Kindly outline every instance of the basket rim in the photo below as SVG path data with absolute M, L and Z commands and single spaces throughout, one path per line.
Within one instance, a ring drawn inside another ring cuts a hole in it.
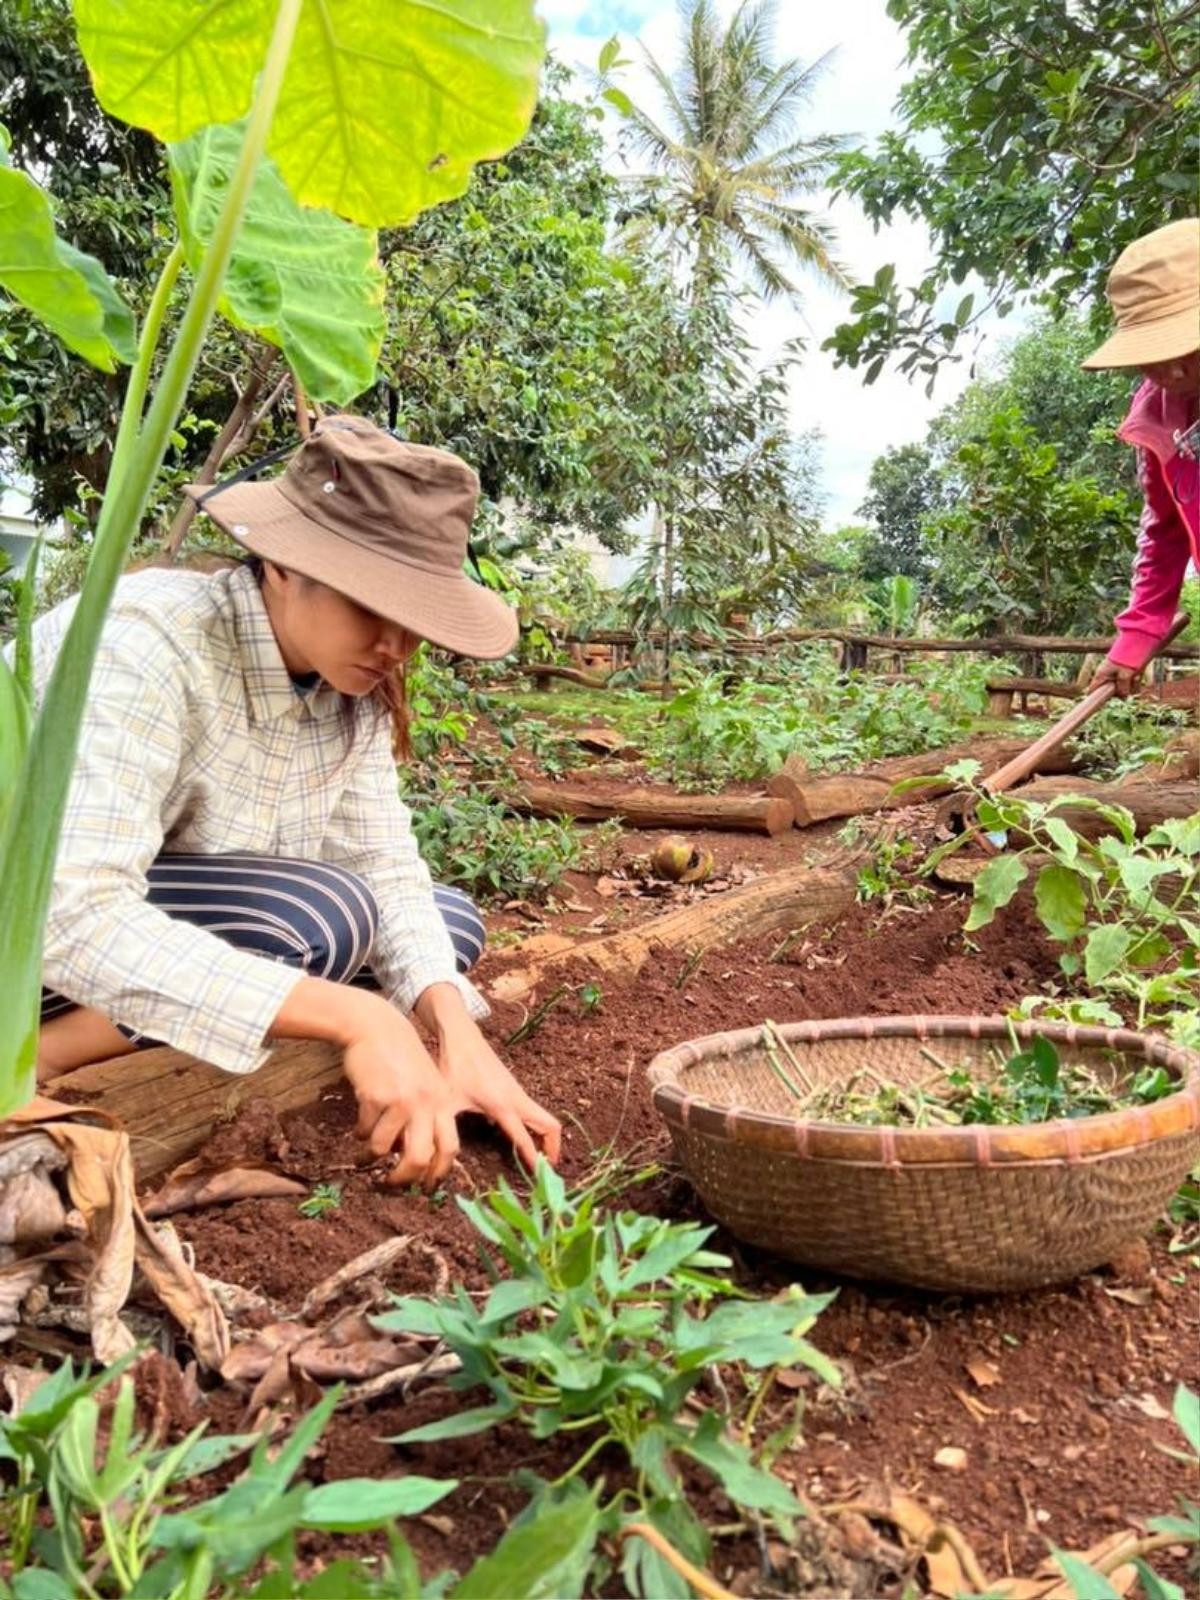
M 1179 1089 L 1153 1103 L 1078 1118 L 1012 1125 L 977 1124 L 928 1128 L 853 1125 L 765 1112 L 688 1093 L 682 1084 L 688 1070 L 706 1060 L 732 1057 L 762 1042 L 763 1024 L 687 1040 L 655 1056 L 646 1069 L 653 1103 L 668 1125 L 713 1139 L 809 1159 L 869 1165 L 1003 1165 L 1015 1162 L 1075 1163 L 1093 1160 L 1165 1138 L 1200 1131 L 1200 1055 L 1161 1036 L 1124 1029 L 981 1015 L 908 1015 L 839 1018 L 773 1024 L 787 1042 L 908 1037 L 921 1040 L 953 1038 L 1008 1039 L 1011 1024 L 1022 1043 L 1038 1035 L 1069 1046 L 1115 1049 L 1179 1071 L 1182 1081 Z

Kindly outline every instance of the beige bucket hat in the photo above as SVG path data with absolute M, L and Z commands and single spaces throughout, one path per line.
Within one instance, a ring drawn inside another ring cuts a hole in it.
M 1107 292 L 1117 323 L 1117 331 L 1080 364 L 1087 369 L 1138 367 L 1182 357 L 1200 349 L 1200 218 L 1188 218 L 1162 227 L 1129 245 L 1117 260 L 1109 276 Z
M 496 660 L 512 651 L 518 635 L 517 613 L 496 595 L 470 579 L 463 569 L 479 492 L 478 476 L 461 458 L 437 448 L 401 441 L 365 419 L 339 415 L 321 419 L 279 476 L 269 481 L 187 486 L 186 491 L 205 513 L 250 552 L 322 583 L 431 643 L 470 657 Z

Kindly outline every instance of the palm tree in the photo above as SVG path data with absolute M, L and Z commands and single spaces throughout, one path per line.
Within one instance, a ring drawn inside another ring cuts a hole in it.
M 667 180 L 638 180 L 639 202 L 630 214 L 643 225 L 657 215 L 691 258 L 693 300 L 723 271 L 732 255 L 749 268 L 752 283 L 763 299 L 796 292 L 784 264 L 805 266 L 826 282 L 844 288 L 847 278 L 832 256 L 833 240 L 827 221 L 797 202 L 822 187 L 843 141 L 834 135 L 798 136 L 795 119 L 828 62 L 828 54 L 807 67 L 796 59 L 772 62 L 776 0 L 742 0 L 725 29 L 711 0 L 679 0 L 685 47 L 683 62 L 672 76 L 643 48 L 648 65 L 665 101 L 666 115 L 661 124 L 637 105 L 629 105 L 627 140 Z

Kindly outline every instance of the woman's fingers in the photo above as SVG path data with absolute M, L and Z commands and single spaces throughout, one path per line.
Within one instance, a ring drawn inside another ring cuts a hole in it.
M 543 1151 L 548 1161 L 554 1166 L 558 1163 L 561 1153 L 562 1126 L 559 1120 L 535 1102 L 525 1096 L 525 1106 L 522 1112 L 523 1121 L 540 1139 Z
M 428 1107 L 415 1108 L 403 1126 L 403 1141 L 399 1161 L 388 1174 L 386 1180 L 389 1185 L 402 1185 L 412 1183 L 426 1184 L 436 1148 L 436 1127 L 434 1115 Z
M 378 1108 L 376 1118 L 365 1135 L 369 1150 L 375 1157 L 381 1157 L 390 1153 L 403 1134 L 407 1147 L 414 1119 L 413 1110 L 402 1101 L 393 1101 Z
M 453 1112 L 444 1112 L 437 1117 L 435 1155 L 428 1181 L 428 1187 L 432 1188 L 449 1174 L 459 1153 L 460 1145 L 456 1119 Z
M 544 1154 L 551 1164 L 557 1164 L 561 1151 L 561 1124 L 550 1114 L 521 1092 L 514 1103 L 506 1103 L 492 1109 L 489 1114 L 511 1141 L 518 1156 L 531 1172 L 535 1166 L 538 1153 L 535 1137 L 540 1143 Z
M 491 1113 L 492 1119 L 512 1143 L 515 1153 L 528 1171 L 532 1172 L 536 1164 L 538 1152 L 534 1142 L 517 1112 L 509 1106 L 498 1107 Z
M 435 1110 L 432 1106 L 420 1105 L 397 1123 L 394 1115 L 397 1109 L 393 1107 L 380 1121 L 370 1142 L 371 1148 L 381 1155 L 402 1141 L 400 1159 L 385 1179 L 388 1184 L 398 1186 L 415 1183 L 430 1190 L 449 1173 L 458 1154 L 459 1144 L 455 1114 L 449 1109 Z M 387 1135 L 388 1141 L 383 1150 L 377 1150 L 375 1139 Z

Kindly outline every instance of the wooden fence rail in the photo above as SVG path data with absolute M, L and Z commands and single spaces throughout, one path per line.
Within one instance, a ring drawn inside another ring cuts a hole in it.
M 754 636 L 732 633 L 721 638 L 701 634 L 677 635 L 677 641 L 701 648 L 718 648 L 725 651 L 753 653 L 784 643 L 827 640 L 854 646 L 898 652 L 972 652 L 996 655 L 1011 653 L 1062 653 L 1075 654 L 1106 653 L 1112 642 L 1112 635 L 1090 638 L 1017 634 L 973 639 L 894 637 L 833 629 L 795 629 Z M 600 628 L 589 633 L 569 633 L 562 636 L 568 643 L 625 645 L 662 642 L 663 635 L 656 631 L 639 637 L 630 630 Z M 1200 644 L 1175 644 L 1160 652 L 1161 657 L 1178 660 L 1200 660 Z

